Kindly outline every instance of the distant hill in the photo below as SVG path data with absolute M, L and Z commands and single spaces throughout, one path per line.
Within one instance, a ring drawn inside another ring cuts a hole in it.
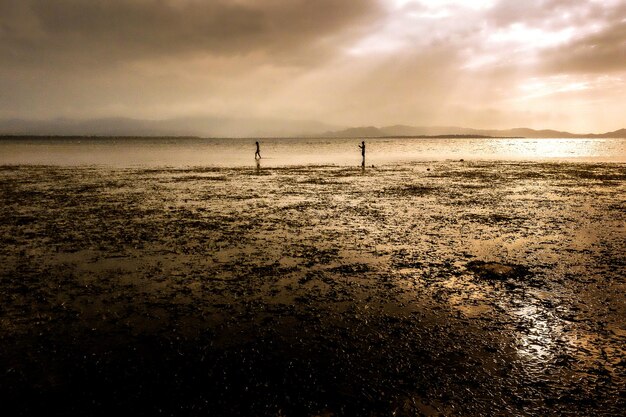
M 370 126 L 366 127 L 358 127 L 345 129 L 337 132 L 330 132 L 325 134 L 324 136 L 341 137 L 376 137 L 385 136 L 382 130 L 376 127 Z
M 463 136 L 512 137 L 537 138 L 626 138 L 626 129 L 622 129 L 611 132 L 599 134 L 574 134 L 569 132 L 552 130 L 536 130 L 528 128 L 518 128 L 502 130 L 484 129 L 477 129 L 457 127 L 445 127 L 441 126 L 425 127 L 418 127 L 402 125 L 395 125 L 378 128 L 372 126 L 352 128 L 338 131 L 326 132 L 324 137 L 378 137 L 401 136 Z
M 591 137 L 612 138 L 626 138 L 626 129 L 623 128 L 612 132 L 608 132 L 603 134 L 595 135 L 588 135 Z
M 398 125 L 379 127 L 372 126 L 352 127 L 345 129 L 316 121 L 247 118 L 196 117 L 187 117 L 162 120 L 146 120 L 126 118 L 108 118 L 84 120 L 62 119 L 38 121 L 19 119 L 0 120 L 0 135 L 81 136 L 169 136 L 230 137 L 330 137 L 359 138 L 412 136 L 501 137 L 552 138 L 626 138 L 626 129 L 598 134 L 575 134 L 568 132 L 552 130 L 537 130 L 526 128 L 517 128 L 504 130 L 484 129 L 476 129 L 452 126 L 420 126 Z

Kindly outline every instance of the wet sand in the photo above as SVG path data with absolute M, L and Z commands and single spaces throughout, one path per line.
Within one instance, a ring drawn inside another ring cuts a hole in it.
M 0 395 L 3 405 L 25 415 L 111 415 L 120 411 L 137 415 L 331 416 L 352 415 L 622 415 L 626 407 L 626 164 L 467 162 L 447 161 L 362 169 L 341 167 L 140 169 L 136 168 L 1 166 L 0 170 Z

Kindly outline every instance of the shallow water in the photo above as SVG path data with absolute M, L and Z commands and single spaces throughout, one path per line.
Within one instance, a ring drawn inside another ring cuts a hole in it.
M 0 165 L 13 165 L 26 164 L 72 166 L 76 165 L 133 166 L 165 166 L 176 167 L 199 166 L 232 167 L 254 166 L 255 139 L 150 138 L 31 138 L 9 139 L 0 139 Z M 451 159 L 482 160 L 570 161 L 605 162 L 626 162 L 626 139 L 526 139 L 379 138 L 367 140 L 367 166 L 422 161 L 439 161 Z M 359 139 L 281 138 L 277 139 L 261 139 L 261 166 L 266 167 L 305 165 L 325 165 L 352 166 L 360 164 Z

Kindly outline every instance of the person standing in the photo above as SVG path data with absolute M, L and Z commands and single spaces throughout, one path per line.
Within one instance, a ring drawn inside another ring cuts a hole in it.
M 256 141 L 256 145 L 255 160 L 260 159 L 261 159 L 260 150 L 260 146 L 258 141 Z
M 358 145 L 361 150 L 362 158 L 362 162 L 361 166 L 364 167 L 365 167 L 365 160 L 366 148 L 365 143 L 363 140 L 362 143 L 359 145 Z

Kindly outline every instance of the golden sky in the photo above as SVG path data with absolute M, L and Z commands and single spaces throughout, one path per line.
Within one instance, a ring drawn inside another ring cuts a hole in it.
M 155 119 L 202 115 L 206 116 L 312 120 L 344 126 L 405 124 L 416 125 L 453 125 L 480 128 L 534 127 L 567 130 L 580 133 L 608 131 L 626 127 L 626 0 L 607 0 L 243 0 L 0 0 L 0 118 L 91 118 L 116 116 Z

